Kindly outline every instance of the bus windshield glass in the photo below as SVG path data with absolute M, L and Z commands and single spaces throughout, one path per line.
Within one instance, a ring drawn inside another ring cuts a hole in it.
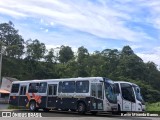
M 104 82 L 105 88 L 105 92 L 106 98 L 107 98 L 109 102 L 113 103 L 117 103 L 117 97 L 114 90 L 114 85 L 113 81 L 109 80 L 108 80 Z
M 142 102 L 143 102 L 143 100 L 142 96 L 140 92 L 140 88 L 138 86 L 134 86 L 135 93 L 136 95 L 136 99 Z

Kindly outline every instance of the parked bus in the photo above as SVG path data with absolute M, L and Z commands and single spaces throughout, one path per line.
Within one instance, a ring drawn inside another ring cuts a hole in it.
M 114 82 L 115 86 L 115 91 L 117 95 L 118 111 L 121 112 L 143 112 L 145 109 L 145 104 L 140 91 L 140 87 L 137 85 L 133 83 L 121 81 L 116 81 L 118 82 Z
M 11 90 L 9 104 L 12 105 L 22 107 L 28 107 L 31 111 L 35 111 L 39 109 L 42 109 L 46 111 L 51 110 L 49 109 L 70 110 L 77 111 L 82 114 L 86 112 L 90 112 L 94 114 L 98 112 L 108 112 L 116 111 L 118 110 L 117 101 L 117 97 L 114 91 L 114 85 L 113 81 L 106 78 L 100 77 L 85 77 L 83 78 L 78 78 L 56 79 L 37 80 L 23 81 L 16 81 L 12 83 L 12 88 Z

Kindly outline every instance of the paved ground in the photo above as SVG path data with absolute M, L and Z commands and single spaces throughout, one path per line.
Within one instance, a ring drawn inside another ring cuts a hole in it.
M 95 116 L 88 113 L 89 114 L 83 115 L 79 115 L 78 113 L 74 112 L 70 112 L 58 111 L 54 111 L 46 112 L 38 111 L 40 112 L 35 112 L 38 113 L 40 115 L 41 113 L 42 117 L 42 118 L 23 118 L 24 120 L 32 120 L 30 119 L 36 120 L 40 120 L 44 119 L 49 120 L 55 120 L 53 119 L 58 120 L 56 119 L 61 120 L 105 120 L 103 119 L 108 120 L 160 120 L 160 117 L 126 117 L 108 114 L 99 114 Z M 28 115 L 28 114 L 32 114 L 34 113 L 27 110 L 7 110 L 7 112 L 11 112 L 12 114 L 15 113 L 24 113 Z M 5 119 L 10 120 L 20 120 L 23 119 L 19 117 L 20 118 L 15 117 L 9 118 L 4 118 L 0 117 L 0 120 L 2 119 L 3 120 Z M 0 114 L 2 114 L 2 110 L 3 112 L 2 108 Z M 47 116 L 45 117 L 42 116 Z
M 0 110 L 5 109 L 7 109 L 9 105 L 7 104 L 1 104 L 0 102 Z

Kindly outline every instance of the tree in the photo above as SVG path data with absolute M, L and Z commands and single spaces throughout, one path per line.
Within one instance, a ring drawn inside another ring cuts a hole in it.
M 89 58 L 89 54 L 87 49 L 82 46 L 78 48 L 78 52 L 76 53 L 78 53 L 77 62 L 77 76 L 82 77 L 83 77 L 89 76 L 89 72 L 88 74 L 89 70 L 88 72 L 89 64 L 88 66 L 89 60 L 88 62 Z
M 131 55 L 127 56 L 129 55 L 124 55 L 124 56 L 120 58 L 119 65 L 117 67 L 117 71 L 121 77 L 122 76 L 129 77 L 129 78 L 137 80 L 144 80 L 144 75 L 145 77 L 144 72 L 145 67 L 143 61 L 140 57 L 136 56 L 138 55 L 132 54 L 134 55 Z
M 3 44 L 4 47 L 5 45 L 5 55 L 9 57 L 12 57 L 19 58 L 23 55 L 24 51 L 23 53 L 24 47 L 24 41 L 22 37 L 22 35 L 21 37 L 18 33 L 18 29 L 17 31 L 14 27 L 14 24 L 11 22 L 7 23 L 4 23 L 0 24 L 0 37 L 1 45 Z
M 85 58 L 89 56 L 88 50 L 82 46 L 78 48 L 78 62 L 80 62 Z
M 27 47 L 26 45 L 27 49 L 26 54 L 27 54 L 27 58 L 29 58 L 29 59 L 37 61 L 45 57 L 44 56 L 44 55 L 46 51 L 46 48 L 44 43 L 40 43 L 39 40 L 36 39 L 32 41 L 31 39 L 27 41 Z
M 106 49 L 102 51 L 101 54 L 103 58 L 105 61 L 103 64 L 102 69 L 103 67 L 103 71 L 105 71 L 107 76 L 107 77 L 111 76 L 109 77 L 116 76 L 116 73 L 117 67 L 119 63 L 120 56 L 120 52 L 116 49 Z
M 45 57 L 45 61 L 49 63 L 53 63 L 57 61 L 55 61 L 54 49 L 50 49 L 50 50 L 46 56 Z
M 134 54 L 134 53 L 130 46 L 124 46 L 121 53 L 123 57 L 123 55 L 129 55 L 127 56 L 132 55 Z
M 73 52 L 71 48 L 72 47 L 66 46 L 61 46 L 59 53 L 59 61 L 62 63 L 66 63 L 74 57 Z

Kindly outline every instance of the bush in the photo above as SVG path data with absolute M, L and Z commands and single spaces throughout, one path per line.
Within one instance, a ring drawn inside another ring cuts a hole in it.
M 17 106 L 10 105 L 9 104 L 8 109 L 23 109 Z

